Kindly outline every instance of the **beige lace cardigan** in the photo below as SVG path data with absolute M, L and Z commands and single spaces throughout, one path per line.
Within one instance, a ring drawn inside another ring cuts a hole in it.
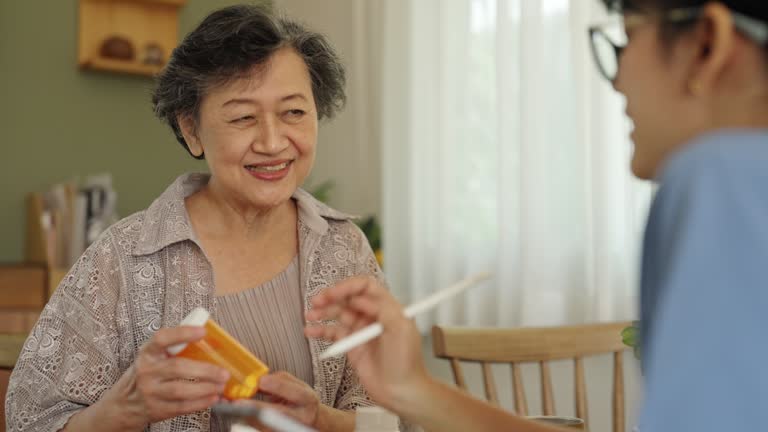
M 183 201 L 207 182 L 208 175 L 190 174 L 178 178 L 148 209 L 128 217 L 109 228 L 79 259 L 57 289 L 25 344 L 11 378 L 6 401 L 8 431 L 57 431 L 65 425 L 71 415 L 97 401 L 103 392 L 111 387 L 133 362 L 138 350 L 158 329 L 177 325 L 188 312 L 199 306 L 216 311 L 212 270 L 196 240 Z M 299 189 L 294 196 L 299 208 L 299 254 L 300 278 L 305 304 L 322 289 L 353 275 L 370 274 L 380 277 L 381 273 L 368 242 L 348 216 L 327 207 Z M 315 389 L 324 404 L 343 410 L 351 410 L 360 405 L 370 405 L 367 395 L 343 357 L 320 361 L 317 356 L 328 346 L 325 341 L 310 340 Z M 210 412 L 202 411 L 153 424 L 147 430 L 154 432 L 209 431 Z

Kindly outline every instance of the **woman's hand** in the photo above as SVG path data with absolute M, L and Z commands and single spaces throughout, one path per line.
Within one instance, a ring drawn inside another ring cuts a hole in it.
M 323 291 L 312 300 L 313 309 L 307 314 L 308 321 L 338 320 L 338 325 L 308 326 L 305 332 L 308 336 L 336 341 L 374 322 L 380 322 L 383 327 L 382 335 L 350 351 L 346 356 L 355 369 L 362 384 L 376 402 L 405 419 L 421 426 L 426 430 L 449 432 L 487 432 L 505 430 L 527 432 L 555 432 L 561 429 L 529 421 L 511 414 L 477 399 L 460 390 L 432 379 L 428 375 L 422 359 L 420 338 L 413 321 L 405 317 L 401 305 L 376 280 L 369 278 L 352 278 Z
M 275 372 L 261 378 L 259 382 L 259 392 L 268 396 L 268 401 L 246 400 L 236 402 L 240 404 L 250 404 L 259 407 L 268 407 L 277 410 L 303 424 L 311 427 L 319 431 L 351 431 L 354 427 L 354 413 L 344 413 L 322 404 L 316 392 L 307 384 L 287 372 Z M 250 421 L 252 425 L 262 431 L 267 431 L 269 428 L 254 421 Z
M 124 430 L 141 430 L 148 424 L 205 409 L 217 402 L 229 377 L 229 372 L 219 367 L 211 364 L 168 355 L 167 349 L 175 344 L 195 342 L 205 335 L 204 327 L 178 327 L 161 329 L 141 348 L 134 363 L 105 395 L 102 402 L 111 405 L 125 422 L 122 426 Z
M 306 336 L 336 341 L 374 322 L 380 322 L 384 328 L 382 335 L 350 351 L 346 357 L 357 373 L 359 379 L 374 401 L 385 407 L 395 411 L 422 392 L 429 379 L 422 357 L 420 338 L 413 321 L 405 317 L 401 306 L 388 291 L 371 277 L 357 277 L 346 280 L 331 288 L 325 290 L 312 299 L 313 309 L 306 315 L 309 321 L 336 320 L 336 325 L 308 326 L 305 331 Z

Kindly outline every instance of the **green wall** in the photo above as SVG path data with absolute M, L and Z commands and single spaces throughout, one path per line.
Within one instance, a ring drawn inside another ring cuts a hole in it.
M 24 240 L 24 199 L 27 192 L 44 190 L 52 183 L 90 174 L 111 172 L 118 193 L 119 213 L 122 217 L 146 207 L 180 173 L 191 170 L 205 170 L 205 164 L 191 159 L 176 142 L 169 129 L 153 117 L 150 104 L 151 78 L 81 71 L 77 67 L 77 0 L 0 0 L 0 262 L 18 261 L 23 258 Z M 240 2 L 220 0 L 190 0 L 180 14 L 180 32 L 185 34 L 213 9 Z

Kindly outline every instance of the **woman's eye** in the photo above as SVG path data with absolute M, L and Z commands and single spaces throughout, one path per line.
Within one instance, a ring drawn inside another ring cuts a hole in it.
M 306 112 L 300 109 L 292 109 L 294 110 L 290 110 L 286 113 L 290 116 L 295 117 L 300 117 L 304 115 L 305 113 Z
M 234 123 L 244 122 L 253 120 L 255 117 L 252 115 L 247 115 L 239 117 L 231 121 Z

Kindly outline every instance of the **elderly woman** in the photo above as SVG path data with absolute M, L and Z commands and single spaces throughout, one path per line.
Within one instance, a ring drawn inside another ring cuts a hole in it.
M 344 68 L 324 37 L 254 6 L 234 6 L 214 12 L 180 43 L 159 79 L 153 98 L 155 113 L 170 126 L 179 142 L 192 156 L 206 161 L 211 174 L 182 175 L 146 209 L 113 225 L 82 256 L 58 288 L 27 341 L 12 376 L 7 401 L 9 431 L 194 431 L 225 430 L 227 422 L 210 415 L 209 406 L 218 401 L 228 374 L 213 365 L 167 356 L 167 347 L 203 337 L 198 328 L 176 327 L 187 313 L 199 305 L 210 310 L 217 321 L 277 372 L 262 379 L 260 389 L 267 397 L 251 403 L 272 405 L 320 431 L 352 431 L 355 407 L 370 403 L 345 357 L 321 362 L 317 359 L 325 344 L 303 337 L 304 313 L 311 297 L 348 276 L 381 274 L 367 241 L 346 215 L 325 206 L 298 188 L 314 166 L 319 120 L 332 117 L 344 103 Z

